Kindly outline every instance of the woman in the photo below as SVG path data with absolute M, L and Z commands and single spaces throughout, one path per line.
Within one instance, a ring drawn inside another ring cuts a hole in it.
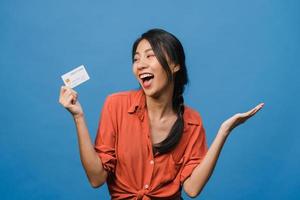
M 60 94 L 60 102 L 72 115 L 76 124 L 81 160 L 89 181 L 93 187 L 98 187 L 107 182 L 112 199 L 181 199 L 181 187 L 191 197 L 196 197 L 201 191 L 211 175 L 223 145 L 232 129 L 244 122 L 262 108 L 263 104 L 260 104 L 246 113 L 237 114 L 225 121 L 221 126 L 211 146 L 207 149 L 205 134 L 201 118 L 197 112 L 183 104 L 183 96 L 184 88 L 188 81 L 184 51 L 180 41 L 173 35 L 161 29 L 152 29 L 145 33 L 134 43 L 132 52 L 133 72 L 141 87 L 139 90 L 116 93 L 108 96 L 103 107 L 95 145 L 92 144 L 84 118 L 84 112 L 78 100 L 78 94 L 70 88 L 62 86 Z

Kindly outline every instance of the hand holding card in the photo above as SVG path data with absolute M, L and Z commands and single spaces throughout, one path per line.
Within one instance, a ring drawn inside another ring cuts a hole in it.
M 74 90 L 71 88 L 67 86 L 62 86 L 60 91 L 59 102 L 62 106 L 68 110 L 73 116 L 74 117 L 83 116 L 83 110 L 78 100 L 78 93 Z
M 83 116 L 83 110 L 78 100 L 78 95 L 76 91 L 71 88 L 73 88 L 79 85 L 88 80 L 89 80 L 89 76 L 86 71 L 84 66 L 82 65 L 65 74 L 61 76 L 66 86 L 62 86 L 61 88 L 59 100 L 60 104 L 68 110 L 75 118 L 79 116 Z

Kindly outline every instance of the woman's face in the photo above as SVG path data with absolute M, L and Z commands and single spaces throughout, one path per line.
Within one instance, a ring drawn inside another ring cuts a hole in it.
M 134 56 L 133 71 L 134 74 L 142 87 L 144 91 L 147 96 L 157 97 L 168 89 L 172 89 L 173 84 L 168 81 L 167 73 L 166 72 L 158 61 L 150 44 L 147 40 L 143 39 L 138 45 Z M 172 72 L 174 67 L 170 66 Z

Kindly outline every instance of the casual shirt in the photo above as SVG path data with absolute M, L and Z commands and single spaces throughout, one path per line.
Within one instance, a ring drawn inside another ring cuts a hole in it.
M 116 93 L 108 96 L 103 107 L 95 142 L 95 149 L 101 160 L 104 168 L 108 173 L 107 183 L 109 191 L 113 200 L 126 199 L 140 199 L 144 200 L 155 199 L 180 199 L 181 195 L 181 188 L 183 183 L 191 174 L 194 168 L 199 164 L 206 154 L 207 150 L 205 131 L 199 113 L 185 105 L 185 110 L 183 115 L 184 121 L 184 132 L 179 142 L 175 148 L 169 152 L 163 154 L 157 153 L 153 154 L 153 146 L 151 140 L 150 127 L 146 104 L 146 99 L 143 90 Z

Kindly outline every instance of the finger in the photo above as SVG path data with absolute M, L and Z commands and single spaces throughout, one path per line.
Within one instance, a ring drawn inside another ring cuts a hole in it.
M 252 115 L 256 114 L 259 110 L 261 110 L 264 105 L 264 103 L 261 103 L 257 105 L 254 109 L 254 111 L 250 114 Z
M 252 108 L 252 109 L 246 112 L 240 114 L 240 117 L 245 117 L 250 116 L 254 113 L 255 113 L 256 108 Z
M 66 98 L 71 95 L 76 96 L 77 96 L 77 92 L 70 88 L 67 88 L 63 95 L 64 98 Z
M 67 99 L 68 99 L 71 94 L 71 91 L 68 89 L 66 89 L 62 96 L 62 98 L 66 100 Z
M 60 96 L 62 96 L 65 90 L 63 85 L 62 87 L 61 85 L 60 92 Z
M 74 100 L 75 99 L 73 95 L 71 95 L 67 97 L 66 101 L 68 106 L 71 106 L 69 105 L 73 104 Z M 75 103 L 76 103 L 76 102 L 75 101 Z
M 77 96 L 77 92 L 76 91 L 69 87 L 68 88 L 68 92 L 72 94 L 76 94 Z
M 259 110 L 264 107 L 264 103 L 259 103 L 261 104 L 257 104 L 259 105 L 257 106 Z
M 261 103 L 259 104 L 252 109 L 247 112 L 241 114 L 241 117 L 250 117 L 256 114 L 264 105 L 264 103 Z
M 75 105 L 77 101 L 78 96 L 75 94 L 74 96 L 72 93 L 73 99 L 71 100 L 71 104 Z
M 60 95 L 63 95 L 65 92 L 66 91 L 70 88 L 66 86 L 61 86 Z
M 67 89 L 66 90 L 66 86 L 61 86 L 60 91 L 59 99 L 59 103 L 64 104 L 65 95 L 64 97 L 64 95 Z

